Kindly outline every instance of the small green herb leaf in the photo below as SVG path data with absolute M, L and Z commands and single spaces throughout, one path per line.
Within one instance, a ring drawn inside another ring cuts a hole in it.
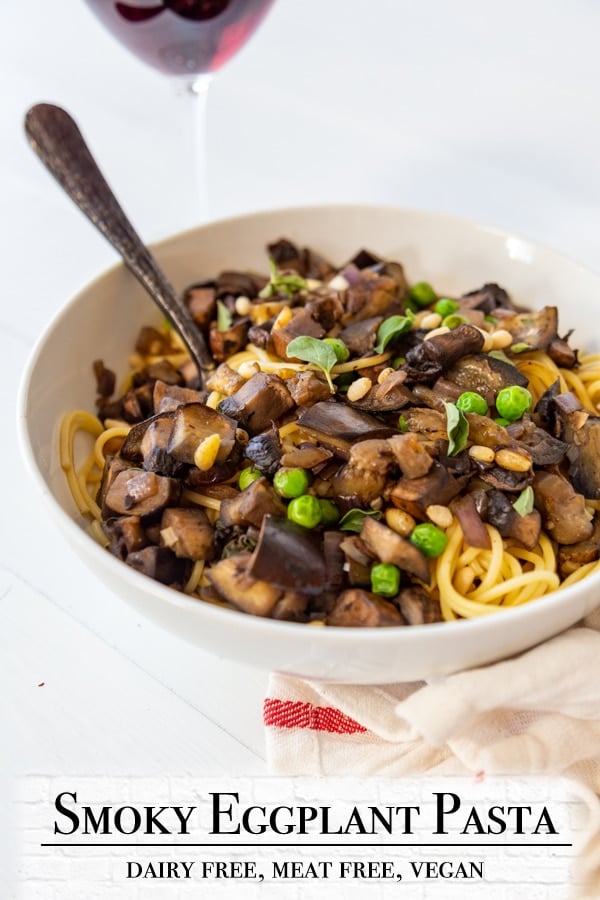
M 217 328 L 219 332 L 227 331 L 232 325 L 232 315 L 226 305 L 221 300 L 217 300 Z
M 290 297 L 295 293 L 308 287 L 307 282 L 300 275 L 292 273 L 288 274 L 279 274 L 276 264 L 271 258 L 270 263 L 271 273 L 270 282 L 263 288 L 259 294 L 260 299 L 267 299 L 275 295 Z
M 324 373 L 327 379 L 331 392 L 334 393 L 334 386 L 332 382 L 330 374 L 331 370 L 337 363 L 337 356 L 332 346 L 324 341 L 315 338 L 311 336 L 303 335 L 293 339 L 287 346 L 286 351 L 287 358 L 297 358 L 313 364 L 320 368 Z
M 381 518 L 381 512 L 373 510 L 367 511 L 360 509 L 351 509 L 342 517 L 338 524 L 338 528 L 344 531 L 361 532 L 364 520 L 367 516 L 371 516 L 377 519 Z
M 511 345 L 510 348 L 511 352 L 517 354 L 521 353 L 526 352 L 532 349 L 531 345 L 523 342 L 519 342 Z
M 515 511 L 521 516 L 525 516 L 532 512 L 534 508 L 534 492 L 532 487 L 528 485 L 521 493 L 515 502 L 512 504 Z
M 389 342 L 410 330 L 414 321 L 415 317 L 411 310 L 407 310 L 406 316 L 396 315 L 392 316 L 384 320 L 380 325 L 377 332 L 375 349 L 377 353 L 383 353 Z
M 489 356 L 502 361 L 513 366 L 515 364 L 511 361 L 502 350 L 492 350 L 488 352 L 488 356 Z
M 455 405 L 448 402 L 444 402 L 447 422 L 447 431 L 449 443 L 448 453 L 449 457 L 458 454 L 466 445 L 468 439 L 469 431 L 468 421 L 460 409 Z

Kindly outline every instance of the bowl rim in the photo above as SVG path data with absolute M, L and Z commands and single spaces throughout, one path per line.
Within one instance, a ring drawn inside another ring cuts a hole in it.
M 114 577 L 129 583 L 140 591 L 150 593 L 170 606 L 198 616 L 199 621 L 205 617 L 225 626 L 230 619 L 241 635 L 258 635 L 265 627 L 295 643 L 306 641 L 306 623 L 297 623 L 252 615 L 192 598 L 146 576 L 111 555 L 69 515 L 52 493 L 37 463 L 28 432 L 27 404 L 32 381 L 39 358 L 49 337 L 88 291 L 112 274 L 127 269 L 121 260 L 86 281 L 51 317 L 32 346 L 21 377 L 17 398 L 17 432 L 19 445 L 27 468 L 52 514 L 58 517 L 62 527 L 78 548 L 95 556 L 99 565 L 106 565 Z M 370 214 L 387 213 L 433 221 L 488 233 L 500 239 L 515 239 L 525 243 L 535 252 L 541 252 L 598 279 L 600 287 L 600 273 L 549 245 L 515 232 L 466 217 L 422 209 L 383 204 L 353 203 L 344 203 L 273 207 L 224 217 L 166 236 L 148 245 L 158 256 L 185 237 L 218 227 L 261 219 L 284 213 L 291 216 L 342 213 L 352 210 Z M 467 628 L 472 637 L 485 632 L 496 619 L 496 612 L 468 618 L 407 627 L 371 627 L 353 628 L 338 626 L 310 627 L 311 640 L 327 643 L 353 644 L 359 634 L 366 634 L 369 640 L 380 644 L 397 643 L 400 649 L 403 642 L 424 634 L 437 635 L 437 639 L 452 641 L 458 628 L 464 633 Z M 501 611 L 502 622 L 517 626 L 537 617 L 541 604 L 547 610 L 562 606 L 579 593 L 583 584 L 588 588 L 600 584 L 600 570 L 571 585 L 556 590 L 535 600 Z M 102 579 L 94 573 L 93 577 L 102 583 Z

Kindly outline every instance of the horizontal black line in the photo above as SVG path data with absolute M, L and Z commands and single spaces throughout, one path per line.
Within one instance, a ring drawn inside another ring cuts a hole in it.
M 425 843 L 421 842 L 407 843 L 301 843 L 295 844 L 273 843 L 169 843 L 165 842 L 139 843 L 110 843 L 98 842 L 76 843 L 67 842 L 63 843 L 41 843 L 40 847 L 66 847 L 75 848 L 98 847 L 129 848 L 133 849 L 146 847 L 165 848 L 183 848 L 181 847 L 212 849 L 227 848 L 231 849 L 250 848 L 256 849 L 271 848 L 294 850 L 305 848 L 378 848 L 421 847 L 436 848 L 457 847 L 465 849 L 472 848 L 508 847 L 529 848 L 534 847 L 551 849 L 558 848 L 572 847 L 573 843 L 514 843 L 496 842 L 474 843 Z

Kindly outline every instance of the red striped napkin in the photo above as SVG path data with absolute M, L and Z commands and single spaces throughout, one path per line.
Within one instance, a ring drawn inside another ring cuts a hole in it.
M 600 794 L 600 609 L 580 625 L 515 658 L 480 669 L 455 674 L 437 682 L 370 686 L 323 684 L 277 674 L 271 676 L 264 706 L 267 758 L 271 773 L 285 775 L 411 776 L 424 773 L 453 775 L 478 774 L 560 775 L 572 778 L 590 789 L 590 797 Z M 596 884 L 600 884 L 600 803 L 592 799 L 591 809 L 596 817 L 595 832 L 586 860 Z

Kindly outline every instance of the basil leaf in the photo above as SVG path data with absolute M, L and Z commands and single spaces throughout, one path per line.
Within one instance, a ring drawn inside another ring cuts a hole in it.
M 228 330 L 232 325 L 233 320 L 232 315 L 227 307 L 221 300 L 217 300 L 217 328 L 220 332 Z
M 381 518 L 381 512 L 373 510 L 367 511 L 360 509 L 351 509 L 342 517 L 338 524 L 338 529 L 345 531 L 350 531 L 360 533 L 364 520 L 367 516 L 371 516 L 377 519 Z
M 469 431 L 468 421 L 460 409 L 457 408 L 454 404 L 444 401 L 447 423 L 447 431 L 449 443 L 448 451 L 448 455 L 451 456 L 458 454 L 466 445 L 468 439 Z
M 284 274 L 279 274 L 275 261 L 269 260 L 271 271 L 270 282 L 260 291 L 259 296 L 262 299 L 266 299 L 275 295 L 282 295 L 290 298 L 295 293 L 308 287 L 306 280 L 299 275 L 294 273 Z
M 312 363 L 321 369 L 324 373 L 327 379 L 331 391 L 333 394 L 335 389 L 330 376 L 331 369 L 337 364 L 337 356 L 332 346 L 324 341 L 315 338 L 311 336 L 303 335 L 293 339 L 287 346 L 286 351 L 288 358 L 298 358 L 307 362 Z
M 532 487 L 528 485 L 521 493 L 517 499 L 512 505 L 514 510 L 522 517 L 531 513 L 534 508 L 534 492 Z
M 386 318 L 380 325 L 377 331 L 375 349 L 377 353 L 383 353 L 389 342 L 410 330 L 414 321 L 415 317 L 411 310 L 407 310 L 406 316 L 396 315 Z

